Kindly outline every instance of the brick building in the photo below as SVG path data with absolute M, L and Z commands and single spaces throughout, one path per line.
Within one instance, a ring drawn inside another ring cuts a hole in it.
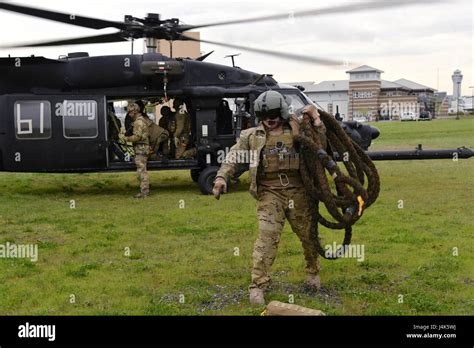
M 435 113 L 435 89 L 420 84 L 406 79 L 400 79 L 392 82 L 381 79 L 383 71 L 369 66 L 364 65 L 346 72 L 350 75 L 348 80 L 324 81 L 318 84 L 312 82 L 292 83 L 296 85 L 302 85 L 305 89 L 305 94 L 324 109 L 329 112 L 334 113 L 338 110 L 343 120 L 350 120 L 363 118 L 370 119 L 380 118 L 385 119 L 399 119 L 401 114 L 407 112 L 412 112 L 417 116 L 423 111 L 429 111 L 434 117 Z

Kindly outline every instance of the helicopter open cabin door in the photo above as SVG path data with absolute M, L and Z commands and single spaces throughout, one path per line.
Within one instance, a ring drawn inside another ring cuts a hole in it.
M 2 159 L 3 170 L 7 171 L 42 172 L 80 172 L 95 171 L 107 168 L 108 159 L 107 154 L 106 108 L 105 97 L 78 95 L 71 96 L 67 95 L 10 95 L 0 97 L 0 108 L 2 115 L 2 123 L 0 131 L 0 147 Z

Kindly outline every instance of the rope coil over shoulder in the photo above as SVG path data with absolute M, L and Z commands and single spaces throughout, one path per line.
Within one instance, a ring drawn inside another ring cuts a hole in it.
M 299 144 L 302 158 L 300 162 L 300 171 L 310 202 L 312 216 L 311 221 L 311 237 L 317 251 L 324 258 L 333 260 L 344 254 L 345 247 L 350 244 L 352 236 L 352 227 L 361 217 L 364 211 L 376 201 L 380 191 L 380 179 L 376 168 L 372 161 L 365 153 L 346 133 L 335 118 L 328 113 L 318 110 L 321 118 L 326 128 L 326 133 L 328 140 L 328 152 L 323 147 L 320 137 L 312 125 L 312 118 L 304 113 L 299 135 L 295 135 L 295 142 Z M 341 247 L 331 255 L 327 255 L 321 244 L 318 229 L 318 223 L 330 229 L 345 230 L 345 236 Z M 319 202 L 323 203 L 334 221 L 330 221 L 321 215 L 319 211 Z M 343 162 L 348 174 L 343 173 L 334 159 L 336 151 L 339 158 L 344 158 Z M 334 180 L 335 194 L 332 190 L 326 170 Z M 364 185 L 367 177 L 367 186 Z

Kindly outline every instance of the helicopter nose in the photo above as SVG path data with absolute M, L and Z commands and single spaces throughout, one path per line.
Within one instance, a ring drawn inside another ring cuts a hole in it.
M 371 126 L 371 132 L 372 140 L 378 138 L 380 134 L 380 130 L 378 128 Z

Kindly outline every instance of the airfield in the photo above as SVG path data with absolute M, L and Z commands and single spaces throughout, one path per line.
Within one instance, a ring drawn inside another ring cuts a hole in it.
M 258 233 L 254 199 L 248 193 L 248 176 L 244 174 L 239 185 L 217 202 L 212 196 L 203 196 L 187 171 L 151 172 L 152 197 L 138 202 L 131 197 L 137 190 L 136 173 L 76 174 L 0 174 L 0 243 L 38 244 L 38 261 L 28 259 L 0 258 L 0 315 L 259 315 L 264 308 L 251 307 L 248 303 L 252 247 Z M 381 193 L 378 200 L 354 227 L 353 245 L 364 245 L 364 261 L 350 258 L 333 261 L 322 260 L 322 289 L 320 293 L 310 293 L 302 286 L 304 279 L 304 261 L 300 243 L 287 224 L 272 272 L 273 283 L 266 300 L 279 300 L 321 310 L 330 315 L 472 315 L 474 311 L 474 246 L 472 208 L 474 192 L 474 160 L 387 161 L 375 163 L 381 176 Z M 466 147 L 474 148 L 474 116 L 458 120 L 436 120 L 428 122 L 385 122 L 371 123 L 382 131 L 370 150 L 411 150 L 421 143 L 425 149 Z M 323 245 L 342 242 L 342 233 L 320 227 Z

